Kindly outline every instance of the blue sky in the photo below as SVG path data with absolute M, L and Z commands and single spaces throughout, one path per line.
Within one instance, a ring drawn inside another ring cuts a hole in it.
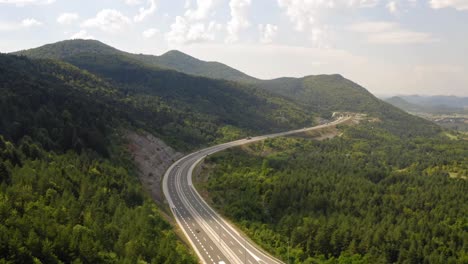
M 259 78 L 270 78 L 328 73 L 339 73 L 379 95 L 404 94 L 439 94 L 468 96 L 468 0 L 112 0 L 0 0 L 0 52 L 9 52 L 72 38 L 93 38 L 123 50 L 137 53 L 160 54 L 172 49 L 177 49 L 204 60 L 220 61 Z

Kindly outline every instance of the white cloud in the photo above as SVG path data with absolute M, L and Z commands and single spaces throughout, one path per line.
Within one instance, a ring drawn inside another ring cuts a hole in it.
M 378 22 L 366 22 L 353 24 L 349 28 L 351 31 L 365 34 L 367 36 L 367 40 L 371 43 L 388 44 L 414 44 L 429 43 L 439 41 L 430 34 L 422 32 L 417 32 L 404 29 L 398 24 L 389 22 L 380 21 Z
M 210 23 L 206 24 L 199 22 L 192 23 L 186 18 L 181 16 L 177 16 L 175 22 L 171 26 L 171 30 L 166 34 L 166 38 L 170 45 L 177 45 L 194 43 L 207 41 L 215 39 L 215 33 L 220 30 L 221 30 L 222 26 L 216 22 L 212 21 Z
M 329 36 L 333 35 L 332 28 L 328 24 L 323 22 L 324 13 L 330 15 L 330 10 L 339 9 L 348 9 L 352 10 L 358 8 L 366 8 L 375 7 L 378 3 L 379 0 L 277 0 L 278 6 L 282 9 L 293 25 L 295 31 L 308 33 L 313 46 L 322 48 L 331 46 L 327 43 L 329 40 Z
M 0 4 L 12 4 L 18 6 L 23 6 L 36 4 L 37 5 L 47 4 L 51 4 L 55 2 L 55 0 L 0 0 Z
M 0 31 L 12 31 L 24 29 L 32 27 L 35 27 L 43 25 L 43 23 L 33 18 L 28 18 L 24 19 L 20 22 L 13 23 L 9 22 L 0 22 Z
M 87 28 L 98 28 L 103 31 L 113 33 L 121 31 L 123 28 L 131 23 L 130 19 L 118 11 L 111 9 L 104 9 L 99 12 L 95 17 L 87 20 L 83 22 L 81 26 Z
M 431 8 L 436 9 L 446 8 L 450 8 L 450 7 L 460 11 L 468 10 L 468 0 L 430 0 L 430 4 Z
M 125 2 L 127 5 L 131 5 L 132 6 L 141 4 L 141 0 L 125 0 Z
M 197 0 L 197 8 L 195 9 L 190 9 L 191 3 L 190 1 L 186 1 L 185 5 L 184 5 L 186 9 L 188 9 L 185 13 L 185 16 L 190 19 L 195 20 L 200 20 L 207 19 L 212 12 L 215 6 L 218 1 L 216 0 Z
M 157 7 L 156 0 L 149 0 L 149 6 L 150 7 L 146 8 L 141 7 L 139 10 L 139 14 L 134 17 L 134 21 L 136 22 L 140 22 L 150 15 L 151 15 L 156 12 Z
M 405 30 L 399 30 L 393 31 L 374 34 L 368 36 L 368 41 L 372 43 L 389 44 L 416 44 L 429 43 L 439 41 L 430 34 L 421 32 L 416 32 Z
M 190 44 L 215 40 L 216 36 L 216 33 L 222 29 L 222 25 L 214 21 L 206 21 L 213 12 L 213 10 L 219 0 L 196 0 L 196 7 L 191 9 L 192 1 L 186 1 L 184 7 L 187 9 L 183 16 L 177 16 L 172 24 L 171 24 L 169 33 L 164 34 L 169 45 L 179 45 Z
M 395 14 L 397 14 L 399 12 L 398 7 L 398 5 L 396 1 L 390 1 L 386 6 L 390 13 Z
M 260 42 L 267 44 L 272 43 L 277 34 L 278 28 L 278 26 L 270 24 L 266 24 L 266 25 L 261 24 L 258 26 L 260 33 Z
M 23 27 L 27 27 L 40 26 L 42 25 L 42 22 L 35 20 L 37 19 L 32 18 L 28 18 L 23 20 L 22 20 L 21 24 Z
M 227 25 L 227 29 L 228 35 L 226 39 L 227 42 L 234 42 L 238 40 L 240 31 L 243 29 L 248 28 L 250 24 L 247 17 L 248 10 L 251 4 L 251 0 L 230 0 L 229 6 L 230 8 L 231 18 Z
M 142 34 L 144 38 L 148 39 L 153 37 L 160 32 L 158 29 L 154 28 L 150 28 L 146 30 L 142 33 Z
M 60 24 L 67 25 L 71 24 L 77 20 L 79 19 L 79 15 L 75 13 L 63 13 L 57 18 L 57 22 Z
M 399 27 L 398 24 L 390 22 L 381 21 L 378 21 L 374 22 L 365 22 L 352 24 L 349 28 L 350 30 L 354 32 L 365 33 L 379 33 L 381 32 L 393 30 Z
M 76 33 L 71 36 L 70 35 L 70 39 L 94 39 L 94 36 L 90 35 L 86 30 L 80 30 L 80 31 Z
M 294 25 L 296 31 L 306 31 L 308 27 L 312 27 L 317 25 L 321 11 L 323 9 L 346 8 L 350 7 L 355 8 L 362 8 L 375 7 L 379 0 L 277 0 L 278 4 L 280 8 L 284 9 L 287 16 Z
M 364 8 L 370 8 L 374 7 L 378 4 L 378 0 L 348 0 L 347 2 L 341 3 L 343 7 Z

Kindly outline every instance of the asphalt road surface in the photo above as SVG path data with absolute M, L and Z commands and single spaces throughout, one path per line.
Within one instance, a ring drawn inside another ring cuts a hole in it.
M 301 129 L 285 132 L 243 139 L 207 148 L 190 154 L 177 161 L 169 168 L 164 176 L 163 183 L 163 191 L 173 214 L 179 226 L 180 226 L 202 263 L 213 263 L 217 264 L 230 263 L 246 263 L 250 264 L 259 263 L 284 263 L 267 253 L 241 235 L 206 203 L 201 197 L 193 186 L 192 181 L 192 173 L 196 165 L 208 155 L 236 146 L 276 137 L 289 135 L 306 131 L 319 129 L 338 124 L 350 119 L 350 117 L 341 117 L 332 122 L 314 127 Z

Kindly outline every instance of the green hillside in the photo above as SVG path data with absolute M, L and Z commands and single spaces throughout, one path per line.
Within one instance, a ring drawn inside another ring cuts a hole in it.
M 119 91 L 97 77 L 68 64 L 47 60 L 34 60 L 14 56 L 0 55 L 0 148 L 0 255 L 3 263 L 196 263 L 195 259 L 176 237 L 171 227 L 161 216 L 159 210 L 148 196 L 144 193 L 123 141 L 118 135 L 122 129 L 134 129 L 143 128 L 139 122 L 132 123 L 139 110 L 119 100 Z
M 390 133 L 385 129 L 377 128 L 373 122 L 350 127 L 342 127 L 342 136 L 330 140 L 316 141 L 306 138 L 277 138 L 229 150 L 210 156 L 204 164 L 198 185 L 200 193 L 207 194 L 209 201 L 232 222 L 238 225 L 255 241 L 287 263 L 315 263 L 319 264 L 368 263 L 465 263 L 467 259 L 467 247 L 468 175 L 468 141 L 450 139 L 444 136 L 431 138 L 425 137 L 401 138 Z
M 394 96 L 385 100 L 387 102 L 403 110 L 410 112 L 416 112 L 425 110 L 423 108 L 423 107 L 411 103 L 398 96 Z
M 172 51 L 158 57 L 122 52 L 100 42 L 91 40 L 69 40 L 17 53 L 36 58 L 58 58 L 99 75 L 116 84 L 122 91 L 143 94 L 148 99 L 148 93 L 153 96 L 151 100 L 161 99 L 165 102 L 170 101 L 172 107 L 175 103 L 177 111 L 184 108 L 203 112 L 210 120 L 219 120 L 220 116 L 230 125 L 252 131 L 259 130 L 263 132 L 298 127 L 310 122 L 307 113 L 330 117 L 333 111 L 346 111 L 367 113 L 382 120 L 382 125 L 399 136 L 434 135 L 440 131 L 439 127 L 428 121 L 410 115 L 378 99 L 361 86 L 338 75 L 321 75 L 298 78 L 282 78 L 271 80 L 252 80 L 243 84 L 199 78 L 161 69 L 165 67 L 173 68 L 185 73 L 220 78 L 237 80 L 239 75 L 236 71 L 228 70 L 222 64 L 212 63 L 207 64 L 180 52 Z M 198 135 L 200 125 L 206 127 L 205 124 L 199 124 L 188 133 Z M 265 109 L 261 109 L 258 98 L 270 104 Z M 210 130 L 210 140 L 215 137 L 216 131 Z M 256 100 L 248 98 L 255 94 Z M 191 142 L 201 140 L 199 136 Z M 221 95 L 225 89 L 227 94 Z M 277 110 L 272 112 L 267 109 Z
M 185 73 L 197 76 L 200 76 L 217 79 L 222 79 L 234 81 L 244 81 L 249 82 L 256 81 L 257 79 L 219 62 L 209 62 L 200 60 L 176 50 L 167 52 L 160 56 L 138 55 L 133 55 L 132 57 L 150 65 L 172 69 Z
M 309 76 L 301 78 L 283 78 L 258 82 L 258 86 L 266 90 L 288 98 L 307 109 L 314 112 L 320 113 L 325 117 L 330 116 L 333 111 L 345 111 L 366 113 L 381 120 L 379 124 L 398 136 L 411 136 L 422 135 L 429 136 L 434 135 L 440 131 L 439 127 L 430 122 L 418 117 L 413 116 L 377 98 L 361 86 L 339 75 L 325 75 Z
M 228 66 L 218 62 L 207 62 L 195 58 L 176 50 L 170 51 L 160 56 L 137 54 L 133 54 L 118 50 L 101 42 L 94 40 L 67 40 L 32 49 L 20 51 L 13 54 L 24 55 L 34 58 L 41 58 L 62 59 L 82 53 L 87 53 L 105 55 L 122 55 L 139 61 L 151 66 L 175 70 L 188 74 L 217 79 L 222 79 L 234 81 L 255 81 L 256 79 Z

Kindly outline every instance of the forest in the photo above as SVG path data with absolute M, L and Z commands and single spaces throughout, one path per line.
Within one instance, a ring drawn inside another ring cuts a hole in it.
M 338 76 L 307 78 L 298 87 L 303 90 L 293 97 L 284 92 L 274 92 L 256 83 L 245 84 L 199 77 L 157 67 L 105 47 L 70 41 L 62 50 L 50 44 L 47 51 L 63 52 L 68 56 L 51 57 L 48 52 L 34 50 L 42 59 L 0 54 L 0 254 L 4 263 L 196 263 L 196 258 L 176 236 L 173 229 L 143 190 L 123 139 L 124 131 L 148 131 L 179 151 L 186 152 L 229 140 L 276 131 L 283 131 L 315 124 L 318 117 L 330 118 L 334 109 L 369 113 L 376 121 L 354 127 L 342 127 L 342 137 L 320 142 L 298 138 L 275 139 L 214 155 L 207 162 L 214 168 L 203 187 L 210 192 L 212 201 L 229 217 L 240 225 L 253 239 L 278 256 L 299 263 L 376 263 L 397 262 L 466 263 L 467 219 L 462 213 L 466 211 L 467 141 L 449 140 L 437 126 L 377 100 L 365 90 Z
M 317 141 L 306 138 L 277 138 L 230 150 L 210 156 L 205 163 L 197 187 L 207 191 L 209 200 L 217 209 L 234 222 L 255 241 L 274 254 L 291 263 L 467 263 L 468 229 L 468 181 L 468 142 L 464 140 L 452 140 L 441 134 L 431 137 L 403 138 L 384 129 L 382 125 L 371 122 L 351 127 L 341 127 L 344 135 L 330 140 Z
M 138 111 L 121 107 L 122 103 L 114 99 L 119 92 L 105 82 L 70 65 L 48 61 L 34 61 L 24 58 L 0 55 L 0 249 L 1 263 L 196 263 L 196 258 L 177 237 L 172 227 L 162 216 L 159 209 L 144 191 L 137 177 L 137 171 L 132 162 L 121 135 L 125 129 L 143 129 L 128 117 Z

